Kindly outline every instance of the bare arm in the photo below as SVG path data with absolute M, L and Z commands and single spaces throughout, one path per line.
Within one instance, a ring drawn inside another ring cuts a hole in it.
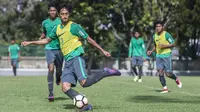
M 26 46 L 31 44 L 40 45 L 48 44 L 51 40 L 50 38 L 47 38 L 43 39 L 35 41 L 25 41 L 21 43 L 22 46 Z
M 112 56 L 110 54 L 110 53 L 101 48 L 90 36 L 89 38 L 88 36 L 87 41 L 95 47 L 99 49 L 102 53 L 108 57 Z

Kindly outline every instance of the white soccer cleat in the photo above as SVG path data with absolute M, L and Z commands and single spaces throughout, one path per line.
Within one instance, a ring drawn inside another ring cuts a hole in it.
M 141 83 L 142 81 L 142 79 L 139 79 L 138 82 Z
M 180 79 L 177 78 L 176 81 L 177 86 L 180 88 L 182 88 L 182 84 L 180 80 Z
M 135 76 L 133 80 L 134 80 L 134 82 L 138 81 L 138 76 Z
M 163 90 L 159 93 L 168 93 L 169 92 L 167 86 L 166 86 L 164 88 L 163 86 Z

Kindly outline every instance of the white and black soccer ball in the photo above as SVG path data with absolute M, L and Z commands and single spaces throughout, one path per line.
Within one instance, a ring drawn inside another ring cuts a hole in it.
M 73 100 L 74 101 L 74 105 L 78 108 L 80 109 L 84 107 L 84 106 L 88 104 L 88 100 L 84 95 L 78 94 L 80 95 L 75 96 Z

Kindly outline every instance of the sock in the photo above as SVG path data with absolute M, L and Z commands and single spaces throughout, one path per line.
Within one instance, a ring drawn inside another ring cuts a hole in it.
M 16 67 L 13 67 L 13 72 L 15 77 L 17 75 L 16 72 Z
M 98 82 L 102 79 L 108 76 L 106 72 L 100 72 L 98 73 L 92 74 L 88 76 L 84 85 L 82 86 L 84 87 L 88 87 Z
M 53 85 L 54 77 L 52 73 L 48 72 L 48 74 L 47 78 L 48 84 L 49 94 L 52 95 L 53 95 Z
M 73 98 L 79 94 L 79 93 L 71 88 L 65 92 L 63 92 L 73 100 Z
M 137 70 L 135 65 L 133 68 L 132 66 L 132 69 L 135 75 L 138 76 Z
M 167 76 L 172 79 L 175 80 L 177 79 L 177 77 L 174 73 L 170 72 L 167 72 L 168 75 Z
M 56 71 L 56 81 L 59 81 L 60 83 L 62 73 L 62 69 L 57 68 Z
M 139 66 L 139 79 L 141 79 L 142 74 L 143 76 L 143 71 L 142 66 Z
M 167 86 L 166 85 L 166 81 L 163 75 L 161 76 L 159 76 L 160 81 L 163 87 Z

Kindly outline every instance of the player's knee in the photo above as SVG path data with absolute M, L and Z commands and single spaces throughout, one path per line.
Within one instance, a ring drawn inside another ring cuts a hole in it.
M 62 84 L 62 91 L 64 92 L 68 91 L 71 87 L 71 84 L 65 82 L 63 83 Z
M 168 71 L 164 73 L 167 75 L 165 76 L 170 77 L 172 73 L 173 72 Z
M 48 68 L 50 73 L 53 73 L 54 71 L 54 67 L 51 65 L 50 64 Z
M 136 65 L 133 65 L 132 68 L 135 69 L 136 69 Z
M 88 87 L 86 84 L 86 80 L 82 80 L 81 82 L 80 80 L 80 84 L 84 89 L 84 87 Z
M 164 76 L 164 72 L 162 70 L 158 70 L 159 77 L 160 76 Z

